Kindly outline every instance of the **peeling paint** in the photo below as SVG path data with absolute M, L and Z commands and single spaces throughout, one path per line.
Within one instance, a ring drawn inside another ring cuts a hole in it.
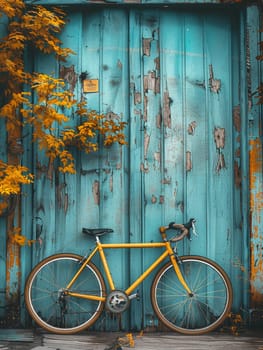
M 152 204 L 153 204 L 157 203 L 157 197 L 154 195 L 152 195 L 151 200 Z
M 56 199 L 58 207 L 58 208 L 63 209 L 65 214 L 67 213 L 69 204 L 69 197 L 67 191 L 67 184 L 65 183 L 59 184 L 61 185 L 56 186 Z
M 93 183 L 92 187 L 92 191 L 95 204 L 99 205 L 100 203 L 100 185 L 98 180 L 95 180 Z
M 150 56 L 151 48 L 151 44 L 152 38 L 143 38 L 143 54 L 146 56 Z
M 172 183 L 171 178 L 172 177 L 165 177 L 162 182 L 164 184 L 171 184 Z M 176 196 L 176 191 L 175 194 Z
M 197 123 L 196 121 L 192 121 L 188 126 L 188 134 L 190 135 L 194 135 L 196 127 L 197 127 Z
M 219 173 L 220 171 L 221 170 L 225 168 L 226 168 L 225 157 L 224 159 L 224 154 L 223 154 L 221 149 L 218 149 L 218 158 L 216 166 L 216 172 Z
M 149 71 L 147 76 L 146 74 L 144 77 L 144 92 L 148 92 L 150 90 L 154 92 L 156 94 L 160 92 L 160 77 L 157 76 L 156 71 Z
M 221 88 L 221 80 L 219 79 L 215 79 L 214 76 L 213 67 L 211 63 L 209 66 L 209 74 L 210 76 L 209 81 L 210 91 L 215 93 L 219 93 L 219 92 Z
M 166 91 L 164 92 L 163 103 L 163 114 L 164 126 L 171 128 L 171 109 L 170 107 L 173 101 L 170 97 L 168 91 Z
M 225 129 L 223 128 L 216 127 L 214 130 L 214 140 L 218 154 L 218 158 L 216 166 L 216 172 L 219 173 L 222 169 L 226 168 L 225 160 L 224 155 L 222 150 L 224 149 L 225 143 Z
M 147 121 L 148 117 L 147 113 L 148 105 L 148 98 L 146 94 L 144 94 L 144 106 L 143 115 L 144 121 Z
M 69 89 L 71 93 L 73 93 L 77 82 L 78 78 L 77 74 L 75 73 L 75 69 L 74 65 L 70 66 L 71 67 L 66 67 L 62 65 L 61 67 L 60 65 L 60 70 L 59 74 L 60 78 L 66 81 L 69 85 Z
M 160 57 L 156 57 L 154 60 L 155 65 L 155 69 L 158 71 L 160 71 Z
M 186 154 L 186 170 L 187 172 L 192 170 L 192 156 L 190 151 L 187 151 Z
M 160 129 L 161 127 L 162 120 L 162 116 L 161 113 L 158 113 L 156 117 L 156 127 Z
M 225 145 L 225 130 L 224 128 L 220 128 L 218 127 L 214 129 L 214 140 L 216 144 L 216 148 L 220 149 L 219 148 L 223 149 Z
M 159 164 L 161 161 L 161 155 L 159 151 L 158 152 L 154 152 L 154 156 L 155 162 L 156 160 Z
M 121 71 L 123 66 L 121 61 L 119 60 L 118 59 L 117 66 Z
M 150 135 L 148 135 L 145 131 L 144 142 L 144 159 L 147 159 L 148 147 L 149 147 L 150 139 Z
M 113 177 L 111 174 L 109 181 L 109 188 L 110 192 L 113 192 Z
M 145 163 L 141 163 L 140 168 L 141 172 L 148 173 L 149 169 L 148 166 L 149 165 Z
M 136 92 L 135 90 L 134 95 L 134 104 L 136 105 L 141 103 L 141 93 L 140 92 Z

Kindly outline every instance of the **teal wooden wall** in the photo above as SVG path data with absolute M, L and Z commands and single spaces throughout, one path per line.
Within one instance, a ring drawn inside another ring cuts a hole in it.
M 121 148 L 117 146 L 102 149 L 93 155 L 76 154 L 77 174 L 63 176 L 55 172 L 49 178 L 47 161 L 36 148 L 32 148 L 30 137 L 25 138 L 24 162 L 30 161 L 37 174 L 33 190 L 25 188 L 22 203 L 22 222 L 23 232 L 30 239 L 41 238 L 41 244 L 21 249 L 21 286 L 25 281 L 26 275 L 39 260 L 52 253 L 69 251 L 85 254 L 94 243 L 81 234 L 82 227 L 112 227 L 115 233 L 104 238 L 106 242 L 159 240 L 158 227 L 171 221 L 183 222 L 194 216 L 197 220 L 198 238 L 179 244 L 179 253 L 198 254 L 210 257 L 223 266 L 230 276 L 234 287 L 234 300 L 233 311 L 237 313 L 250 308 L 250 281 L 249 170 L 249 137 L 248 108 L 250 102 L 248 91 L 248 69 L 255 60 L 256 49 L 246 53 L 250 38 L 246 40 L 247 22 L 259 17 L 256 6 L 246 11 L 235 7 L 197 8 L 160 6 L 155 8 L 131 7 L 68 7 L 69 21 L 62 35 L 63 44 L 77 52 L 63 65 L 71 75 L 67 75 L 69 87 L 73 88 L 72 79 L 76 79 L 75 96 L 79 99 L 84 96 L 91 108 L 128 122 L 126 133 L 129 144 Z M 97 322 L 97 330 L 116 330 L 120 328 L 139 329 L 146 327 L 150 318 L 155 320 L 149 299 L 150 278 L 139 290 L 141 302 L 132 301 L 131 308 L 118 319 L 113 319 L 107 314 Z M 122 289 L 148 265 L 157 252 L 141 251 L 107 253 L 116 281 L 116 286 Z M 27 61 L 38 71 L 60 75 L 61 69 L 51 57 L 36 57 Z M 90 79 L 99 79 L 99 91 L 95 93 L 83 93 L 79 77 L 82 72 L 88 72 Z M 78 122 L 73 110 L 70 115 L 73 126 Z M 216 3 L 220 1 L 192 1 L 192 3 Z M 23 324 L 26 314 L 21 298 Z M 253 128 L 259 133 L 259 124 Z M 253 41 L 259 39 L 254 32 Z

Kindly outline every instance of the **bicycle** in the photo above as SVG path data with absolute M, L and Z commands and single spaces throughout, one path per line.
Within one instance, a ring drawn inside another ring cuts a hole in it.
M 153 271 L 157 267 L 163 263 L 165 259 L 170 258 L 159 270 L 153 280 L 150 293 L 152 306 L 159 320 L 169 329 L 185 334 L 203 334 L 213 330 L 220 326 L 229 314 L 232 303 L 233 292 L 230 280 L 225 271 L 215 262 L 207 258 L 199 256 L 179 256 L 175 244 L 186 237 L 191 238 L 191 228 L 195 234 L 195 220 L 191 219 L 188 223 L 184 224 L 171 223 L 166 226 L 161 226 L 159 230 L 162 238 L 162 242 L 138 243 L 101 243 L 100 237 L 114 231 L 110 229 L 91 229 L 83 228 L 83 233 L 95 238 L 96 244 L 92 251 L 84 256 L 68 253 L 59 253 L 46 258 L 37 264 L 29 275 L 25 287 L 25 301 L 27 309 L 33 320 L 40 326 L 48 331 L 59 334 L 71 334 L 79 332 L 89 327 L 95 323 L 105 308 L 113 313 L 121 313 L 129 307 L 130 301 L 138 296 L 134 291 Z M 123 248 L 165 248 L 157 259 L 125 290 L 116 289 L 104 251 L 106 249 L 120 249 Z M 91 260 L 97 253 L 101 261 L 109 288 L 108 293 L 103 275 Z M 177 234 L 168 240 L 167 233 L 171 230 L 176 230 Z

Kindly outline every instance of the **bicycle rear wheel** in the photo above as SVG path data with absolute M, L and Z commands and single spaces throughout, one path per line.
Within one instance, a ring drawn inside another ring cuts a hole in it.
M 25 301 L 28 312 L 36 323 L 41 327 L 48 331 L 59 334 L 72 334 L 80 331 L 92 325 L 98 318 L 102 312 L 104 306 L 104 302 L 70 296 L 64 293 L 66 285 L 73 277 L 75 273 L 79 270 L 82 257 L 78 255 L 65 253 L 53 255 L 40 262 L 32 271 L 28 277 L 25 288 Z M 71 292 L 101 296 L 105 295 L 105 284 L 102 275 L 94 264 L 89 263 L 77 279 L 70 290 Z
M 203 334 L 213 330 L 221 324 L 229 314 L 232 303 L 232 288 L 230 280 L 224 270 L 214 262 L 206 258 L 197 256 L 183 256 L 179 265 L 183 276 L 193 294 L 189 295 L 180 282 L 175 272 L 171 261 L 162 267 L 154 278 L 151 290 L 151 298 L 154 311 L 162 323 L 172 330 L 185 334 Z

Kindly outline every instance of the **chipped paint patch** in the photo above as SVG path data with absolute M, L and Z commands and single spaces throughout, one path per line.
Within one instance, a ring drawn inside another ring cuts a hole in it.
M 69 85 L 69 89 L 72 94 L 74 90 L 77 82 L 78 78 L 77 74 L 75 73 L 75 69 L 74 65 L 70 66 L 71 67 L 66 67 L 62 65 L 61 65 L 59 74 L 62 79 L 66 81 Z
M 186 154 L 186 170 L 187 172 L 192 170 L 192 156 L 190 151 L 187 151 Z
M 194 135 L 196 127 L 197 127 L 197 123 L 196 121 L 192 121 L 188 126 L 188 134 L 190 135 Z
M 226 168 L 225 160 L 224 156 L 223 151 L 225 144 L 225 129 L 223 128 L 216 127 L 214 130 L 214 140 L 218 154 L 218 158 L 216 166 L 216 172 L 219 173 L 222 169 Z
M 154 92 L 156 94 L 160 92 L 160 77 L 157 76 L 156 71 L 152 70 L 154 71 L 150 71 L 147 73 L 149 74 L 144 76 L 144 92 L 148 92 L 150 90 Z
M 93 183 L 92 187 L 92 191 L 95 204 L 99 205 L 100 203 L 100 185 L 98 180 L 95 180 Z
M 170 92 L 166 91 L 164 93 L 164 103 L 163 111 L 164 125 L 169 128 L 171 128 L 171 109 L 170 107 L 173 101 L 172 100 L 169 95 L 169 93 Z
M 241 130 L 241 123 L 240 110 L 240 106 L 235 106 L 233 109 L 233 121 L 235 129 L 239 134 Z
M 214 77 L 213 66 L 211 65 L 209 65 L 209 74 L 210 76 L 209 81 L 210 91 L 214 93 L 219 93 L 219 92 L 221 88 L 221 80 L 219 79 L 215 79 Z
M 149 136 L 146 132 L 145 134 L 144 141 L 144 159 L 148 158 L 147 157 L 148 150 L 150 141 L 150 134 Z
M 146 56 L 150 56 L 151 48 L 151 46 L 152 38 L 143 38 L 143 54 Z

